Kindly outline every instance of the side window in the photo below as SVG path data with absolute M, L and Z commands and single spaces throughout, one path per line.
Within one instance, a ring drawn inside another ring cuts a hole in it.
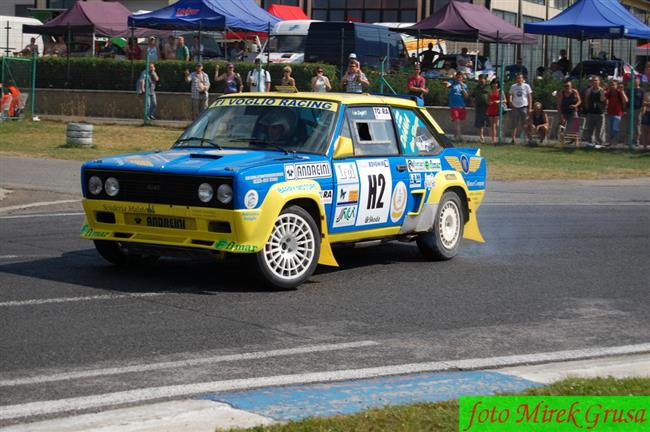
M 354 146 L 355 156 L 387 156 L 399 154 L 395 132 L 393 125 L 391 112 L 389 108 L 385 107 L 358 107 L 352 106 L 347 108 L 347 114 L 350 125 Z
M 393 113 L 403 155 L 427 155 L 439 153 L 443 147 L 442 143 L 438 137 L 438 134 L 431 130 L 425 121 L 421 119 L 417 112 L 411 109 L 399 108 L 394 108 Z

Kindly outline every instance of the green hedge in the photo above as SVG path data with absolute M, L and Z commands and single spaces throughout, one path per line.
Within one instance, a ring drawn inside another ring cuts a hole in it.
M 135 82 L 146 65 L 143 61 L 131 61 L 90 58 L 71 58 L 69 64 L 66 58 L 44 57 L 37 60 L 37 88 L 58 88 L 135 91 Z M 160 61 L 155 64 L 160 80 L 157 90 L 168 92 L 190 92 L 189 84 L 184 81 L 183 74 L 186 69 L 194 70 L 194 62 Z M 335 91 L 342 91 L 334 65 L 309 64 L 292 65 L 293 72 L 292 76 L 296 79 L 298 90 L 310 91 L 310 81 L 316 67 L 322 67 L 329 78 Z M 561 89 L 562 82 L 546 78 L 531 81 L 535 101 L 541 100 L 545 109 L 555 109 L 556 105 L 555 98 L 552 93 Z M 425 104 L 435 106 L 446 106 L 448 92 L 442 80 L 429 79 L 426 84 L 430 91 L 425 97 Z M 385 75 L 385 79 L 397 93 L 405 94 L 408 79 L 411 74 L 410 69 Z M 381 76 L 378 70 L 364 70 L 371 83 L 369 91 L 379 93 L 381 85 Z M 279 83 L 282 76 L 283 64 L 270 64 L 270 70 L 273 83 Z M 215 65 L 219 63 L 221 72 L 225 71 L 226 62 L 216 62 L 208 61 L 203 64 L 211 79 L 214 75 Z M 235 70 L 245 79 L 247 72 L 255 66 L 250 63 L 235 63 Z M 223 91 L 223 83 L 212 85 L 212 92 L 217 93 Z M 468 81 L 470 92 L 477 83 Z M 504 87 L 506 94 L 512 82 L 507 82 Z M 383 92 L 390 93 L 386 85 Z M 68 69 L 70 79 L 67 83 Z M 588 85 L 585 79 L 583 85 Z
M 68 66 L 66 58 L 46 57 L 38 59 L 37 68 L 37 88 L 60 88 L 106 90 L 135 90 L 135 83 L 145 66 L 145 61 L 132 61 L 92 58 L 71 58 Z M 177 92 L 189 92 L 191 87 L 184 80 L 184 70 L 194 71 L 194 62 L 164 61 L 158 61 L 155 66 L 160 79 L 158 87 L 158 91 Z M 322 67 L 330 78 L 333 85 L 338 85 L 334 65 L 305 64 L 292 66 L 293 71 L 292 75 L 296 80 L 298 89 L 306 91 L 310 90 L 311 78 L 316 67 Z M 203 68 L 212 81 L 216 65 L 220 64 L 220 73 L 226 72 L 226 62 L 218 62 L 206 61 Z M 273 83 L 279 83 L 282 76 L 283 64 L 271 64 L 269 69 L 271 74 Z M 254 64 L 248 63 L 235 63 L 235 70 L 245 79 L 248 71 L 254 68 Z M 220 93 L 223 89 L 223 83 L 217 83 L 212 88 L 212 92 Z M 67 82 L 68 72 L 69 67 L 69 82 Z

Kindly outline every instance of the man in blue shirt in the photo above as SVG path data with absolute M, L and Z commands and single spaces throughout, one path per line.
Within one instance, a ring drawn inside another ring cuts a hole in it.
M 528 80 L 528 72 L 527 68 L 523 64 L 522 58 L 517 58 L 516 64 L 509 65 L 505 68 L 508 81 L 509 80 L 514 80 L 518 74 L 523 74 L 524 79 Z
M 455 130 L 454 139 L 457 141 L 462 141 L 461 126 L 461 122 L 465 121 L 466 117 L 466 108 L 465 99 L 468 98 L 467 86 L 464 82 L 464 77 L 461 72 L 457 72 L 454 79 L 447 81 L 446 85 L 448 88 L 448 104 L 450 111 L 451 119 L 454 125 Z

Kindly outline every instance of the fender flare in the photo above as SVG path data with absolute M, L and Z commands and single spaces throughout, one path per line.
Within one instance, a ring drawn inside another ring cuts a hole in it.
M 328 232 L 325 208 L 321 201 L 321 187 L 315 180 L 293 180 L 285 182 L 280 182 L 271 186 L 260 206 L 252 211 L 260 215 L 255 221 L 248 221 L 241 217 L 234 228 L 238 235 L 240 242 L 255 246 L 260 251 L 268 240 L 278 215 L 288 203 L 298 200 L 311 200 L 318 210 L 318 216 L 315 221 L 320 226 L 321 243 L 319 259 L 319 264 L 331 266 L 338 266 L 331 249 Z

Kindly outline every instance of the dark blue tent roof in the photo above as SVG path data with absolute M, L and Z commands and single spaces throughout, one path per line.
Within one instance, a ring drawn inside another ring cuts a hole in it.
M 163 29 L 223 30 L 227 28 L 258 32 L 267 32 L 268 28 L 281 20 L 260 7 L 252 0 L 181 0 L 169 6 L 144 14 L 130 16 L 128 20 L 130 26 Z
M 650 28 L 630 13 L 616 0 L 580 0 L 550 20 L 536 23 L 524 23 L 524 32 L 529 33 L 562 36 L 579 39 L 604 39 L 617 38 L 650 39 Z

